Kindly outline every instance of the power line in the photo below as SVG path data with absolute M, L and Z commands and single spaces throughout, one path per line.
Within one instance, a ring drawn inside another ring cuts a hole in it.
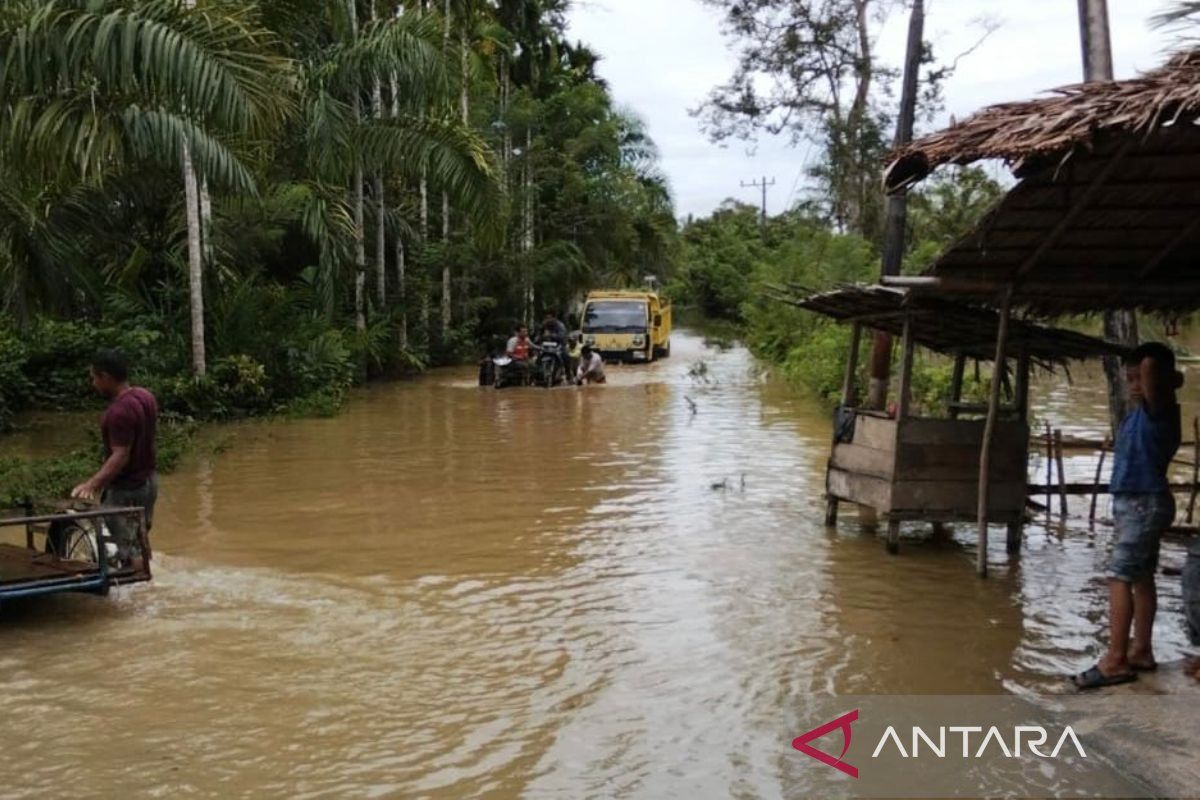
M 761 225 L 765 228 L 767 220 L 767 192 L 769 188 L 774 186 L 776 182 L 774 178 L 768 179 L 764 176 L 761 181 L 741 182 L 741 188 L 761 188 L 762 195 L 761 216 Z

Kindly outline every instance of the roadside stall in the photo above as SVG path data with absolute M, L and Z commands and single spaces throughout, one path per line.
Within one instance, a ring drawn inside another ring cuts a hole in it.
M 1028 494 L 1027 469 L 1029 454 L 1029 381 L 1032 368 L 1053 369 L 1071 362 L 1117 352 L 1117 348 L 1095 337 L 1003 317 L 991 309 L 930 295 L 914 296 L 904 290 L 877 286 L 854 286 L 810 295 L 797 288 L 773 291 L 779 300 L 852 326 L 851 342 L 827 475 L 827 525 L 836 524 L 839 501 L 867 507 L 886 517 L 888 550 L 898 552 L 901 523 L 908 521 L 950 522 L 976 519 L 982 501 L 988 523 L 1007 525 L 1009 551 L 1019 550 Z M 897 393 L 887 411 L 859 408 L 858 359 L 863 330 L 886 332 L 900 338 L 901 359 Z M 918 346 L 953 359 L 952 387 L 941 408 L 917 409 L 912 398 L 914 352 Z M 987 416 L 988 405 L 963 401 L 963 387 L 967 364 L 995 361 L 995 343 L 1003 335 L 1010 348 L 998 361 L 1007 391 L 994 416 Z M 987 437 L 993 442 L 980 481 L 980 454 Z
M 974 230 L 949 248 L 924 275 L 884 278 L 885 285 L 909 289 L 915 296 L 949 297 L 996 309 L 999 316 L 995 359 L 1002 362 L 1013 349 L 1008 334 L 1012 312 L 1045 318 L 1106 313 L 1106 326 L 1115 333 L 1128 326 L 1117 312 L 1140 310 L 1175 319 L 1200 307 L 1200 50 L 1176 55 L 1165 66 L 1131 80 L 1083 84 L 1059 89 L 1046 98 L 993 106 L 952 127 L 919 140 L 899 152 L 884 174 L 888 192 L 904 192 L 941 165 L 999 159 L 1009 164 L 1018 182 Z M 976 511 L 981 545 L 987 538 L 986 467 L 1002 414 L 993 385 L 987 427 L 981 442 L 980 502 Z M 979 572 L 986 575 L 986 546 L 979 547 Z

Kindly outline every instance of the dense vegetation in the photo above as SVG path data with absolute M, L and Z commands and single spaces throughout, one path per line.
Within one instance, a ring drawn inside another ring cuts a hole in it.
M 759 211 L 751 206 L 729 202 L 710 217 L 691 222 L 682 229 L 680 262 L 672 286 L 673 293 L 699 309 L 707 317 L 732 321 L 742 327 L 747 343 L 760 358 L 779 366 L 784 375 L 832 402 L 840 389 L 849 337 L 849 329 L 763 297 L 767 286 L 798 286 L 816 291 L 844 283 L 873 282 L 879 274 L 878 244 L 856 234 L 834 232 L 824 221 L 798 209 L 760 222 Z M 966 231 L 999 195 L 1001 187 L 976 168 L 945 172 L 911 197 L 906 265 L 909 272 L 919 271 L 949 241 Z M 917 364 L 915 398 L 939 396 L 949 385 L 949 367 L 935 358 Z
M 476 341 L 571 300 L 592 283 L 630 283 L 646 272 L 667 273 L 675 235 L 671 199 L 657 170 L 655 148 L 637 119 L 618 110 L 595 70 L 597 55 L 565 40 L 565 0 L 196 0 L 11 0 L 0 4 L 0 339 L 0 427 L 19 409 L 74 406 L 87 401 L 86 358 L 99 345 L 119 345 L 134 357 L 138 380 L 157 390 L 167 411 L 198 418 L 221 418 L 295 409 L 331 410 L 354 381 L 455 360 L 474 350 Z
M 450 362 L 475 352 L 478 342 L 553 308 L 561 311 L 590 284 L 633 284 L 645 273 L 668 274 L 676 233 L 671 200 L 641 121 L 618 109 L 595 69 L 599 56 L 566 39 L 563 0 L 0 0 L 0 432 L 20 410 L 81 408 L 98 403 L 87 384 L 87 360 L 99 346 L 120 346 L 135 363 L 135 380 L 157 392 L 166 417 L 163 466 L 169 468 L 196 421 L 271 413 L 332 414 L 354 382 Z M 36 462 L 0 455 L 0 504 L 61 494 L 96 465 L 94 447 L 56 459 Z

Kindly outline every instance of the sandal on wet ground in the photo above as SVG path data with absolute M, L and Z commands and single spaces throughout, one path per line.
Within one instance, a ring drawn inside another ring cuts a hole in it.
M 1119 685 L 1132 682 L 1137 680 L 1137 673 L 1132 671 L 1115 675 L 1107 676 L 1102 673 L 1097 665 L 1073 677 L 1072 681 L 1079 690 L 1089 690 Z
M 1158 668 L 1158 664 L 1154 661 L 1143 663 L 1138 663 L 1130 661 L 1130 665 L 1131 669 L 1136 672 L 1155 672 Z

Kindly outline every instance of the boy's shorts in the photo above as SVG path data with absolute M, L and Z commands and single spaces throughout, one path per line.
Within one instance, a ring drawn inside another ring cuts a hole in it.
M 1106 574 L 1110 578 L 1130 583 L 1138 582 L 1152 578 L 1157 570 L 1162 535 L 1174 521 L 1176 509 L 1174 497 L 1169 493 L 1149 494 L 1118 494 L 1113 497 L 1113 513 L 1116 536 L 1108 569 Z

